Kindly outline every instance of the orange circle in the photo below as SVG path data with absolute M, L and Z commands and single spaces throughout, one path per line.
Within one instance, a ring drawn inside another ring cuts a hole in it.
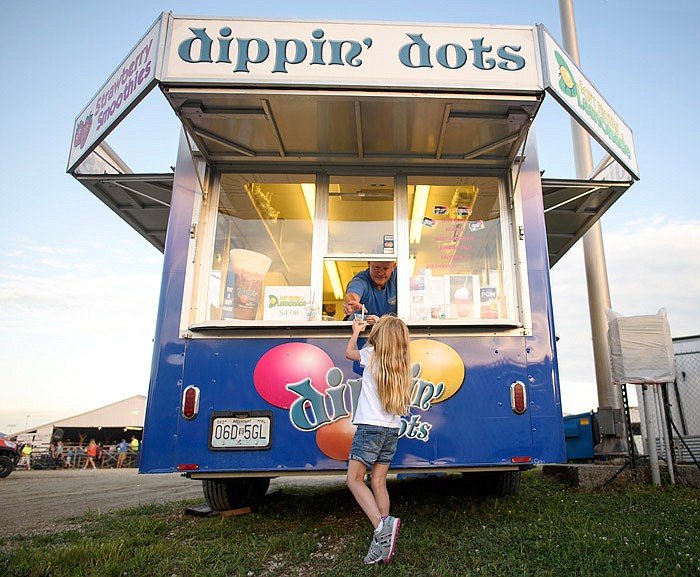
M 350 417 L 346 417 L 320 427 L 316 432 L 316 443 L 320 450 L 327 456 L 332 459 L 340 461 L 347 461 L 348 459 L 356 427 L 351 421 Z
M 454 395 L 461 387 L 464 381 L 466 372 L 464 364 L 459 354 L 448 345 L 439 341 L 424 339 L 410 341 L 410 355 L 412 363 L 418 362 L 421 366 L 421 372 L 419 378 L 425 381 L 429 381 L 436 385 L 444 382 L 445 389 L 439 398 L 432 400 L 433 404 L 445 401 Z

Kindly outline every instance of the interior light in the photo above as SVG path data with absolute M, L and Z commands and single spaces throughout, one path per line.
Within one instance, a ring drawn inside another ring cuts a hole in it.
M 409 242 L 413 244 L 419 244 L 421 239 L 423 226 L 422 223 L 427 205 L 428 197 L 430 189 L 430 185 L 416 185 L 415 190 L 409 237 Z
M 315 209 L 315 184 L 311 183 L 301 183 L 301 186 L 304 198 L 309 215 L 312 222 L 314 221 Z
M 336 261 L 326 260 L 324 263 L 331 285 L 334 296 L 337 300 L 343 299 L 344 293 L 337 266 Z

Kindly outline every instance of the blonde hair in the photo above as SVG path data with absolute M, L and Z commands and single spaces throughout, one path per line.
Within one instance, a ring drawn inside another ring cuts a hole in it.
M 367 341 L 374 349 L 370 358 L 369 369 L 377 381 L 379 399 L 385 411 L 398 415 L 406 415 L 411 402 L 412 380 L 409 346 L 409 334 L 408 327 L 401 319 L 388 315 L 383 315 L 374 325 Z

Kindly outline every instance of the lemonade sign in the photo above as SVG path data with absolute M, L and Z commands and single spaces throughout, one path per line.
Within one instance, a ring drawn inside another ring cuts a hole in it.
M 563 50 L 557 44 L 544 27 L 539 27 L 543 60 L 543 72 L 545 89 L 555 97 L 587 130 L 635 179 L 639 178 L 637 161 L 631 129 L 627 126 Z
M 264 300 L 265 303 L 263 317 L 264 320 L 291 321 L 299 321 L 308 320 L 311 290 L 309 286 L 266 286 Z

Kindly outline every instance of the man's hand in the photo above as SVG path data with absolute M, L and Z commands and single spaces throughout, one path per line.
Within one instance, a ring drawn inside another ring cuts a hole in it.
M 346 315 L 352 314 L 354 312 L 361 312 L 367 309 L 364 309 L 364 305 L 359 301 L 359 295 L 352 293 L 348 293 L 344 300 L 343 306 L 343 310 Z

